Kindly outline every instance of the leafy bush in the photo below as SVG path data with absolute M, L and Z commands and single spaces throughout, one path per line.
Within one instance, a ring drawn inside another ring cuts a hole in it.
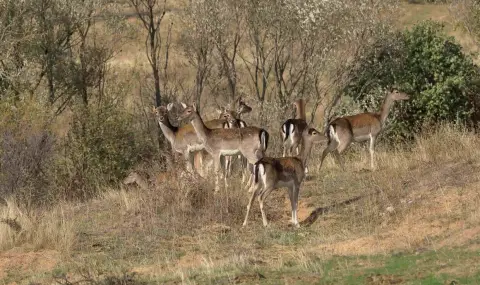
M 399 107 L 395 108 L 390 118 L 391 123 L 386 131 L 390 137 L 412 138 L 414 132 L 419 131 L 423 126 L 443 122 L 452 122 L 466 124 L 474 123 L 474 115 L 477 111 L 475 107 L 476 95 L 480 91 L 478 67 L 474 64 L 470 56 L 464 54 L 460 45 L 442 32 L 443 25 L 435 22 L 427 21 L 415 26 L 410 30 L 392 33 L 379 40 L 371 52 L 359 61 L 357 73 L 346 89 L 346 95 L 352 98 L 363 107 L 372 111 L 379 110 L 384 97 L 386 89 L 393 86 L 411 95 L 411 99 Z
M 132 116 L 121 107 L 117 105 L 92 107 L 83 111 L 75 110 L 72 125 L 64 144 L 65 154 L 58 170 L 58 182 L 65 184 L 61 187 L 65 190 L 64 197 L 68 199 L 72 198 L 85 199 L 96 195 L 99 190 L 98 186 L 105 186 L 110 185 L 125 177 L 128 171 L 137 163 L 147 158 L 151 158 L 154 151 L 154 142 L 148 140 L 145 136 L 138 133 Z

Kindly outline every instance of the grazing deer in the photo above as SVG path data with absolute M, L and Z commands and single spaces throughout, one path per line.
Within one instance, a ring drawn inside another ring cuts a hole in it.
M 350 116 L 339 117 L 329 123 L 326 131 L 326 135 L 328 139 L 328 144 L 322 154 L 320 165 L 321 167 L 325 158 L 328 153 L 333 152 L 337 161 L 344 170 L 344 165 L 340 155 L 352 142 L 360 142 L 370 140 L 369 150 L 370 156 L 371 168 L 374 169 L 374 148 L 376 139 L 378 135 L 383 129 L 390 110 L 395 101 L 404 100 L 408 100 L 410 96 L 405 93 L 400 92 L 397 90 L 393 90 L 386 95 L 385 99 L 380 112 L 376 113 L 362 113 Z
M 241 154 L 252 164 L 256 162 L 264 156 L 264 153 L 267 148 L 269 135 L 268 132 L 263 129 L 255 127 L 251 127 L 228 129 L 212 129 L 207 127 L 198 113 L 195 104 L 188 106 L 182 102 L 184 109 L 179 116 L 179 119 L 185 119 L 191 121 L 197 135 L 204 145 L 206 151 L 212 156 L 213 160 L 215 175 L 215 191 L 219 191 L 219 178 L 220 158 L 224 155 L 232 155 Z M 226 178 L 224 175 L 225 181 L 225 185 L 227 186 Z
M 291 221 L 295 226 L 299 226 L 297 215 L 298 198 L 299 194 L 300 186 L 305 176 L 305 167 L 313 144 L 322 140 L 325 137 L 314 128 L 306 128 L 302 134 L 302 146 L 300 152 L 300 157 L 282 157 L 278 158 L 264 157 L 254 164 L 254 179 L 253 192 L 249 201 L 243 226 L 246 226 L 252 203 L 255 197 L 258 197 L 264 227 L 268 225 L 266 215 L 263 206 L 264 201 L 273 190 L 285 187 L 288 188 L 288 192 L 292 210 L 291 217 Z
M 305 101 L 302 99 L 298 99 L 293 103 L 296 111 L 294 119 L 289 119 L 283 123 L 281 128 L 284 148 L 283 153 L 283 157 L 290 156 L 293 154 L 293 150 L 296 150 L 296 154 L 299 155 L 299 146 L 301 146 L 301 142 L 303 130 L 307 128 L 306 116 L 305 111 Z

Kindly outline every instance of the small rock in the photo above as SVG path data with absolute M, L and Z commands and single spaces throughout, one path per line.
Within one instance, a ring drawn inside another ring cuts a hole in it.
M 390 213 L 394 212 L 394 207 L 390 206 L 386 208 L 386 211 Z

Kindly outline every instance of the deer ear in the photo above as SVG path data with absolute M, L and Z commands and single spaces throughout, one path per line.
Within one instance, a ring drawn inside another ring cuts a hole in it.
M 155 113 L 156 113 L 156 106 L 154 105 L 152 105 L 152 112 Z
M 187 106 L 185 103 L 181 102 L 181 104 L 184 109 L 188 107 Z
M 197 112 L 197 104 L 195 103 L 193 103 L 192 106 L 195 112 L 196 110 Z
M 167 110 L 170 111 L 173 109 L 173 103 L 169 103 L 167 106 Z

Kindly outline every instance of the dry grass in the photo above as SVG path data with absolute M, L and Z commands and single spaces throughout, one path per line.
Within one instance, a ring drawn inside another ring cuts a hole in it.
M 329 158 L 321 172 L 315 169 L 322 147 L 315 148 L 311 164 L 311 175 L 301 188 L 299 220 L 311 221 L 297 231 L 289 226 L 289 207 L 285 191 L 277 191 L 267 200 L 266 209 L 271 226 L 263 229 L 257 203 L 254 204 L 249 226 L 241 228 L 248 196 L 240 187 L 240 177 L 235 177 L 228 191 L 214 194 L 212 181 L 202 180 L 198 177 L 180 176 L 178 170 L 162 173 L 158 167 L 144 168 L 157 183 L 145 189 L 129 188 L 107 190 L 103 196 L 87 203 L 72 205 L 63 204 L 52 210 L 26 214 L 9 202 L 1 217 L 18 220 L 23 234 L 17 233 L 10 227 L 2 237 L 3 249 L 15 246 L 38 249 L 53 249 L 68 262 L 62 265 L 57 264 L 53 273 L 61 272 L 71 282 L 82 279 L 80 272 L 102 272 L 100 276 L 122 276 L 123 272 L 137 272 L 137 278 L 165 282 L 174 280 L 185 283 L 210 283 L 220 279 L 226 282 L 260 282 L 264 279 L 260 269 L 272 272 L 294 271 L 308 273 L 301 276 L 306 283 L 332 276 L 328 261 L 338 255 L 360 257 L 337 262 L 341 272 L 349 272 L 360 266 L 369 268 L 383 265 L 374 257 L 381 253 L 384 257 L 396 252 L 409 252 L 428 249 L 442 250 L 451 246 L 469 247 L 475 244 L 480 223 L 480 195 L 477 190 L 480 185 L 480 152 L 476 147 L 480 142 L 476 135 L 453 126 L 444 126 L 419 137 L 413 146 L 394 148 L 380 145 L 377 152 L 378 171 L 363 170 L 369 165 L 366 148 L 355 146 L 346 155 L 348 168 L 344 173 Z M 13 273 L 5 266 L 2 271 L 18 277 L 9 280 L 37 280 Z M 364 261 L 364 255 L 373 257 Z
M 53 209 L 43 210 L 31 210 L 21 209 L 15 202 L 10 200 L 5 207 L 0 207 L 0 226 L 2 230 L 0 232 L 0 249 L 4 250 L 10 248 L 21 245 L 33 250 L 50 249 L 56 250 L 60 252 L 69 253 L 75 238 L 74 225 L 66 213 L 71 205 L 65 204 L 56 205 Z
M 378 171 L 365 170 L 369 164 L 369 155 L 364 145 L 355 145 L 345 155 L 348 167 L 343 173 L 330 157 L 319 171 L 318 164 L 323 146 L 317 146 L 310 161 L 310 176 L 301 188 L 299 218 L 305 221 L 302 228 L 295 230 L 288 225 L 290 208 L 285 191 L 277 191 L 267 200 L 266 210 L 271 226 L 263 229 L 257 202 L 253 207 L 248 227 L 241 228 L 248 196 L 242 189 L 239 177 L 233 178 L 228 192 L 213 193 L 213 181 L 178 174 L 178 168 L 165 172 L 157 166 L 143 168 L 156 183 L 146 189 L 132 188 L 108 189 L 103 196 L 85 203 L 75 204 L 61 203 L 52 209 L 27 211 L 16 206 L 15 201 L 7 201 L 7 207 L 0 205 L 0 255 L 0 277 L 17 283 L 43 280 L 52 281 L 52 275 L 61 275 L 64 281 L 73 282 L 83 279 L 81 272 L 104 276 L 135 272 L 144 279 L 164 283 L 216 283 L 218 277 L 225 283 L 242 282 L 260 283 L 266 278 L 260 271 L 288 272 L 294 269 L 302 273 L 300 279 L 278 279 L 279 282 L 317 282 L 333 273 L 341 276 L 357 267 L 372 268 L 384 264 L 371 256 L 401 252 L 416 252 L 426 248 L 437 250 L 451 246 L 475 248 L 480 225 L 480 195 L 477 190 L 480 185 L 480 137 L 454 126 L 443 126 L 417 138 L 413 146 L 378 146 L 376 156 Z M 142 41 L 138 39 L 138 44 L 128 44 L 112 64 L 140 70 L 147 68 L 141 45 Z M 403 18 L 404 24 L 431 17 L 438 20 L 447 15 L 444 6 L 414 5 Z M 270 121 L 267 127 L 271 136 L 270 155 L 280 154 L 279 127 Z M 48 261 L 34 273 L 21 266 L 11 267 L 10 260 L 35 267 L 42 258 Z M 331 269 L 328 261 L 338 255 L 355 257 L 338 261 Z M 181 62 L 180 55 L 172 55 L 172 66 Z M 277 106 L 266 106 L 268 114 L 276 114 Z M 178 70 L 179 75 L 188 79 L 191 75 Z M 254 113 L 246 119 L 258 122 Z M 474 268 L 479 263 L 468 259 Z M 36 278 L 39 271 L 48 274 Z M 130 87 L 136 89 L 132 79 Z

